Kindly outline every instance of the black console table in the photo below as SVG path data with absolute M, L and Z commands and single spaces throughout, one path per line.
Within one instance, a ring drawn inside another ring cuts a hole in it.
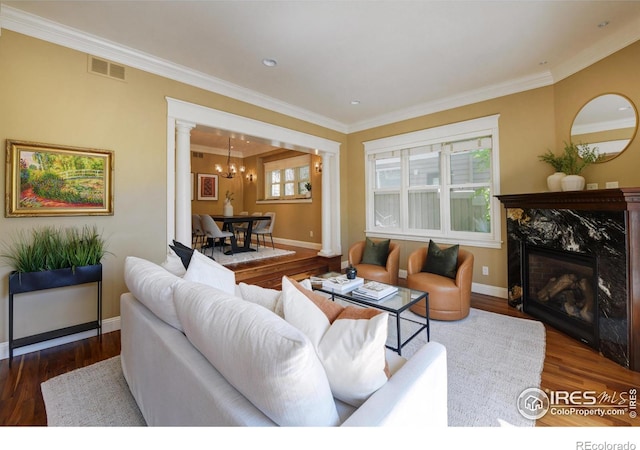
M 102 264 L 52 270 L 48 271 L 23 273 L 13 272 L 9 276 L 9 365 L 11 368 L 13 349 L 97 328 L 97 336 L 101 335 L 102 309 Z M 45 332 L 20 338 L 14 340 L 14 295 L 24 293 L 47 289 L 78 285 L 87 283 L 97 283 L 97 320 Z

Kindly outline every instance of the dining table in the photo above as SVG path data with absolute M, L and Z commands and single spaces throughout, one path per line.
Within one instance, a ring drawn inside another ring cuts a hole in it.
M 238 215 L 227 216 L 223 215 L 211 215 L 214 221 L 223 223 L 222 230 L 231 232 L 233 235 L 231 238 L 231 250 L 224 253 L 227 254 L 240 253 L 244 252 L 257 251 L 256 249 L 251 247 L 251 240 L 252 232 L 255 223 L 264 220 L 271 220 L 270 216 Z M 247 226 L 242 246 L 238 246 L 236 238 L 236 231 L 234 228 L 234 224 L 236 225 L 240 223 L 247 223 Z

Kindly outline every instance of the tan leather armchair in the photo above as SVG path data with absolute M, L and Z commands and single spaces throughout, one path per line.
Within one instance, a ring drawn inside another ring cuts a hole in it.
M 413 289 L 429 292 L 429 315 L 432 319 L 449 321 L 463 319 L 469 314 L 470 306 L 471 289 L 473 274 L 474 254 L 459 248 L 457 263 L 458 267 L 455 279 L 422 271 L 427 257 L 427 247 L 423 247 L 411 253 L 408 260 L 407 271 L 407 287 Z M 426 316 L 426 301 L 421 301 L 410 308 L 412 312 L 422 316 Z
M 398 244 L 390 242 L 386 266 L 381 266 L 370 264 L 361 264 L 362 259 L 365 247 L 365 241 L 360 241 L 351 246 L 348 253 L 348 260 L 350 265 L 354 266 L 357 270 L 357 276 L 367 279 L 381 282 L 393 285 L 398 285 L 399 258 L 400 254 L 400 248 Z

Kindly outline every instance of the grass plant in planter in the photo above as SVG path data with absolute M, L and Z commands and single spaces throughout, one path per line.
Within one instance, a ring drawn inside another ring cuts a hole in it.
M 92 279 L 96 275 L 87 275 L 102 271 L 101 260 L 106 254 L 106 242 L 98 232 L 96 227 L 84 226 L 81 230 L 75 227 L 65 228 L 48 226 L 27 231 L 21 230 L 13 241 L 5 246 L 4 252 L 0 256 L 13 267 L 14 271 L 10 275 L 10 288 L 34 290 L 65 286 L 69 285 L 70 280 L 79 279 L 80 281 L 88 276 Z
M 4 251 L 0 255 L 14 269 L 9 275 L 9 349 L 10 365 L 14 348 L 93 329 L 101 333 L 101 323 L 102 295 L 101 291 L 102 275 L 102 258 L 107 254 L 105 241 L 97 231 L 96 227 L 70 228 L 59 228 L 49 226 L 28 231 L 21 231 L 11 243 L 5 245 Z M 14 340 L 13 335 L 13 315 L 14 295 L 28 292 L 98 282 L 97 307 L 97 320 Z
M 50 226 L 46 226 L 28 231 L 21 230 L 12 242 L 5 243 L 4 250 L 0 257 L 13 267 L 16 273 L 40 272 L 61 269 L 69 269 L 73 271 L 79 267 L 94 265 L 99 265 L 106 254 L 106 243 L 95 227 L 86 226 L 81 229 L 75 227 L 61 228 Z

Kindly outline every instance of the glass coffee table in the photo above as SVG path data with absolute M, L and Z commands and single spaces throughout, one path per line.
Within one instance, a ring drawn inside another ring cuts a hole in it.
M 414 290 L 398 286 L 397 292 L 379 300 L 371 300 L 351 294 L 354 291 L 338 292 L 334 289 L 324 288 L 320 280 L 341 276 L 342 274 L 335 272 L 330 272 L 311 279 L 313 289 L 331 295 L 331 299 L 335 301 L 336 298 L 342 299 L 348 302 L 385 311 L 395 316 L 396 320 L 396 327 L 397 347 L 387 345 L 387 348 L 397 352 L 400 356 L 402 353 L 402 348 L 424 330 L 426 330 L 427 338 L 428 343 L 430 339 L 429 306 L 429 296 L 427 292 Z M 426 317 L 417 316 L 425 321 L 414 320 L 413 318 L 401 317 L 402 313 L 421 300 L 425 300 L 427 315 Z M 401 335 L 401 320 L 411 322 L 419 327 L 415 330 L 411 330 L 411 335 L 403 341 Z M 369 281 L 365 279 L 365 283 Z

